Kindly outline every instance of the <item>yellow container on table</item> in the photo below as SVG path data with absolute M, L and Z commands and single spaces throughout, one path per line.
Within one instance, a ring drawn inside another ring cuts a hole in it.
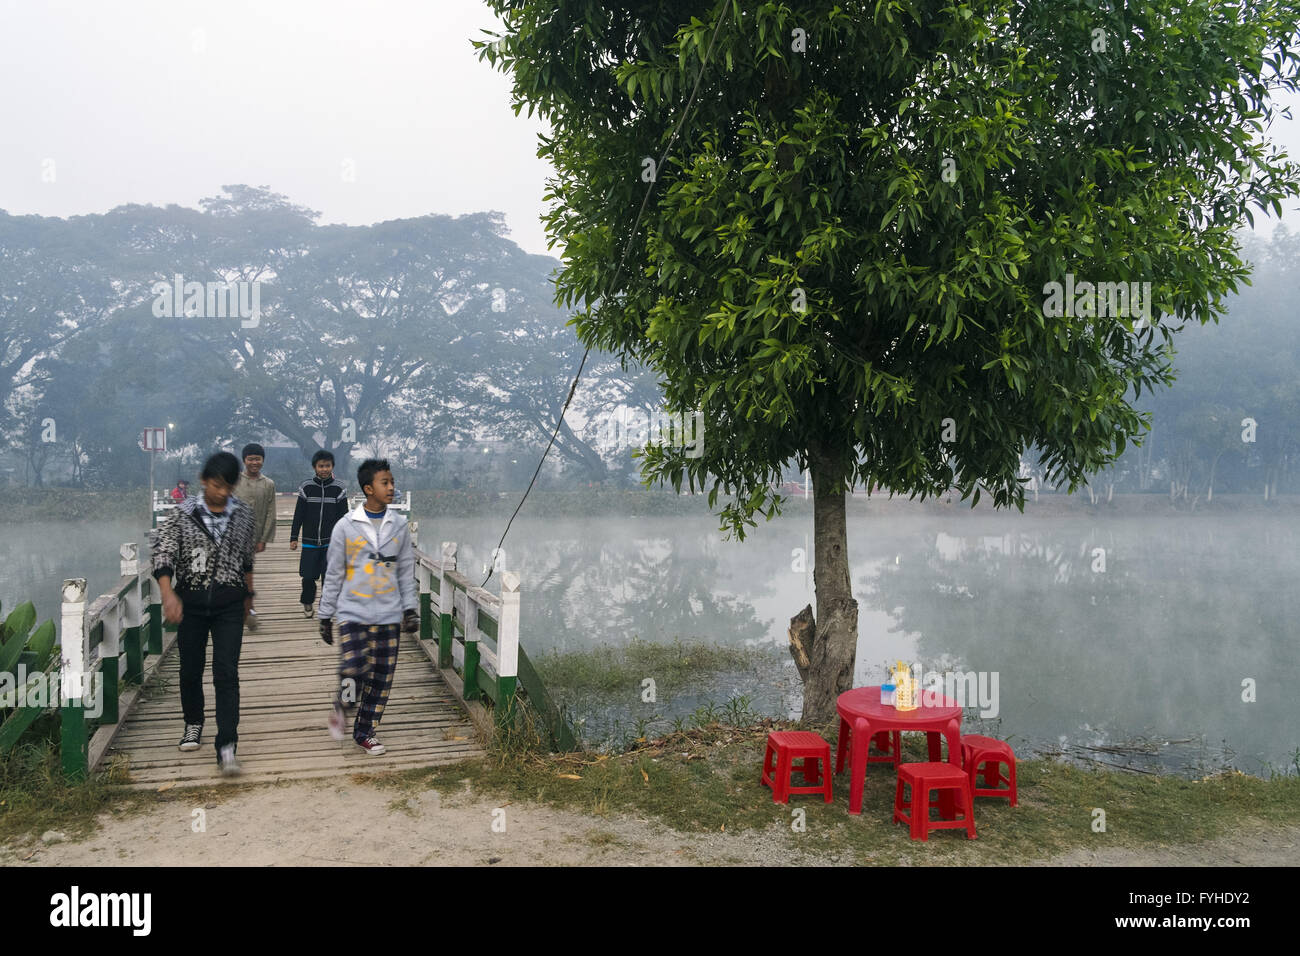
M 896 709 L 900 711 L 909 711 L 917 709 L 916 694 L 916 682 L 911 674 L 909 665 L 902 661 L 897 661 L 892 680 L 896 687 Z

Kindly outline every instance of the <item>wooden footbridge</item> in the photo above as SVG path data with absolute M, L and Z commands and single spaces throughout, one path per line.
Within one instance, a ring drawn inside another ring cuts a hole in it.
M 177 747 L 183 728 L 175 631 L 161 622 L 161 593 L 136 542 L 123 544 L 120 585 L 87 605 L 85 579 L 64 581 L 61 632 L 62 743 L 64 772 L 73 777 L 123 764 L 132 788 L 317 777 L 438 765 L 482 755 L 494 734 L 517 717 L 516 695 L 521 689 L 533 704 L 556 749 L 573 749 L 574 738 L 519 646 L 520 579 L 513 571 L 500 571 L 501 591 L 495 594 L 476 586 L 456 570 L 456 544 L 443 542 L 439 555 L 429 555 L 418 547 L 418 523 L 412 523 L 422 628 L 414 640 L 403 634 L 392 690 L 378 732 L 387 753 L 371 757 L 348 739 L 337 743 L 326 730 L 332 696 L 338 686 L 338 649 L 320 642 L 316 618 L 305 618 L 299 599 L 298 552 L 288 549 L 288 531 L 295 499 L 285 494 L 277 497 L 278 537 L 255 560 L 257 630 L 245 629 L 240 662 L 240 714 L 238 754 L 244 773 L 232 779 L 219 776 L 215 758 L 215 700 L 210 661 L 205 671 L 205 729 L 201 749 L 183 754 Z M 154 505 L 156 515 L 170 506 L 160 497 Z M 409 495 L 399 508 L 409 512 Z

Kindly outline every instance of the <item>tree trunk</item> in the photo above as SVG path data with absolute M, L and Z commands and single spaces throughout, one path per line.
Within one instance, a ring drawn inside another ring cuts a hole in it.
M 814 577 L 816 600 L 816 617 L 804 693 L 802 718 L 805 722 L 824 723 L 835 719 L 837 695 L 851 689 L 856 655 L 858 606 L 852 595 L 847 548 L 845 493 L 841 480 L 845 472 L 844 465 L 817 451 L 810 451 L 811 476 L 814 494 Z
M 1217 469 L 1217 465 L 1224 452 L 1220 451 L 1214 458 L 1209 474 L 1207 484 L 1206 499 L 1207 505 L 1212 503 L 1213 490 Z
M 801 679 L 806 683 L 811 664 L 810 649 L 815 639 L 815 623 L 811 604 L 807 606 L 791 619 L 788 634 L 791 655 L 794 660 Z

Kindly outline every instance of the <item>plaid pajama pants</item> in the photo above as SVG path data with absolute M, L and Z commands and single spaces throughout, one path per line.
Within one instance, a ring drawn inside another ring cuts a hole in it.
M 339 629 L 341 640 L 340 690 L 336 703 L 342 703 L 342 681 L 351 678 L 358 705 L 353 731 L 354 740 L 362 741 L 369 737 L 381 719 L 389 696 L 398 655 L 400 624 L 367 625 L 350 622 L 340 622 Z

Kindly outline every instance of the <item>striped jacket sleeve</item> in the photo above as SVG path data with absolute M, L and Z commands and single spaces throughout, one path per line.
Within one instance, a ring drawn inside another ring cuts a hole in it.
M 180 560 L 180 523 L 182 515 L 179 509 L 174 509 L 168 516 L 157 534 L 151 555 L 152 571 L 154 577 L 169 576 L 174 579 L 176 569 Z

